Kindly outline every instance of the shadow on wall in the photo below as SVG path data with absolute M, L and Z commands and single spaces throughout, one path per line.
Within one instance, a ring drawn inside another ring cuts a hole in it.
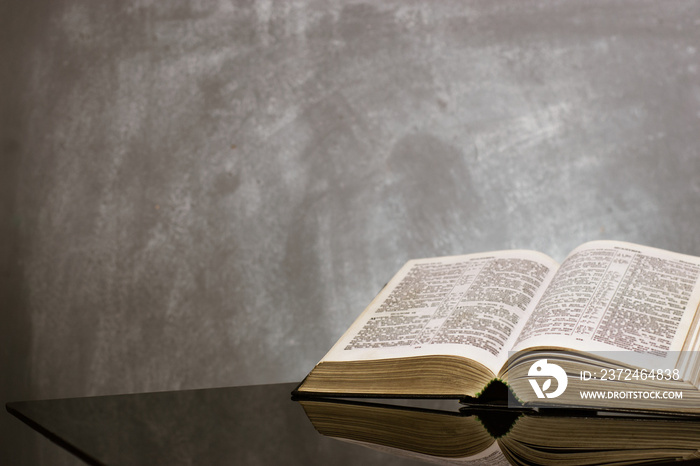
M 0 71 L 0 107 L 3 111 L 0 115 L 0 304 L 0 400 L 4 408 L 0 420 L 0 464 L 33 464 L 37 462 L 36 446 L 41 437 L 6 412 L 4 406 L 6 402 L 33 398 L 30 376 L 29 362 L 32 338 L 31 319 L 24 291 L 22 264 L 23 244 L 19 232 L 23 214 L 17 207 L 18 190 L 22 187 L 19 177 L 19 171 L 24 149 L 18 136 L 26 132 L 27 110 L 22 107 L 22 94 L 29 71 L 29 63 L 24 58 L 30 54 L 33 46 L 43 38 L 44 23 L 49 17 L 45 7 L 49 2 L 33 2 L 7 1 L 0 4 L 0 30 L 4 31 L 0 45 L 0 55 L 4 65 Z

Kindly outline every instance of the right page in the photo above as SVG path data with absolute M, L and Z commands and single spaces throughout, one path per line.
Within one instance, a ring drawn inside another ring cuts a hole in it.
M 563 263 L 525 325 L 512 351 L 541 347 L 561 347 L 581 351 L 618 351 L 622 354 L 628 353 L 631 361 L 621 361 L 633 364 L 635 354 L 654 355 L 660 359 L 677 358 L 690 329 L 700 298 L 700 258 L 629 243 L 610 241 L 595 241 L 583 245 L 572 251 Z

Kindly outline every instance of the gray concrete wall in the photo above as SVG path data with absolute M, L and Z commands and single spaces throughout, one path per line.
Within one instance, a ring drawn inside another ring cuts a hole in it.
M 300 380 L 406 259 L 511 248 L 535 248 L 560 259 L 578 243 L 599 238 L 622 239 L 700 256 L 700 4 L 686 1 L 384 2 L 87 1 L 4 1 L 0 11 L 2 38 L 2 151 L 0 185 L 1 400 L 66 397 Z M 2 464 L 71 464 L 67 456 L 6 414 L 0 416 Z

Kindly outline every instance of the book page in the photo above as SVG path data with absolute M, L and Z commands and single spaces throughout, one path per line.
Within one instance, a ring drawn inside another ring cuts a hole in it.
M 698 280 L 700 276 L 700 258 L 622 242 L 598 241 L 585 244 L 574 250 L 562 264 L 551 284 L 525 325 L 513 350 L 542 346 L 559 346 L 584 351 L 613 351 L 628 350 L 632 359 L 632 353 L 642 353 L 664 359 L 673 352 L 679 351 L 682 347 L 700 299 Z
M 502 451 L 499 443 L 495 441 L 485 450 L 479 453 L 466 457 L 442 457 L 430 455 L 419 452 L 382 445 L 365 441 L 354 440 L 341 437 L 332 437 L 338 440 L 355 444 L 402 458 L 406 458 L 415 459 L 425 463 L 444 465 L 483 466 L 511 466 L 511 464 L 507 459 Z
M 343 361 L 445 354 L 469 357 L 487 366 L 497 373 L 534 303 L 538 300 L 552 277 L 557 265 L 551 258 L 533 251 L 503 251 L 490 253 L 409 261 L 382 291 L 322 361 Z

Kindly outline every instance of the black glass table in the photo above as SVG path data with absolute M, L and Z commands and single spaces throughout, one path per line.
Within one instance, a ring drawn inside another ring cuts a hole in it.
M 532 415 L 513 411 L 464 408 L 454 400 L 427 402 L 356 400 L 293 399 L 291 394 L 296 383 L 7 403 L 7 411 L 89 464 L 140 465 L 152 464 L 255 465 L 282 464 L 288 465 L 365 464 L 398 465 L 459 462 L 463 464 L 482 465 L 521 462 L 548 464 L 564 464 L 574 457 L 582 465 L 588 457 L 590 464 L 620 457 L 640 462 L 685 458 L 684 464 L 698 464 L 692 456 L 700 456 L 700 422 L 686 419 L 601 419 L 594 415 Z M 543 443 L 548 444 L 533 451 L 533 443 Z

